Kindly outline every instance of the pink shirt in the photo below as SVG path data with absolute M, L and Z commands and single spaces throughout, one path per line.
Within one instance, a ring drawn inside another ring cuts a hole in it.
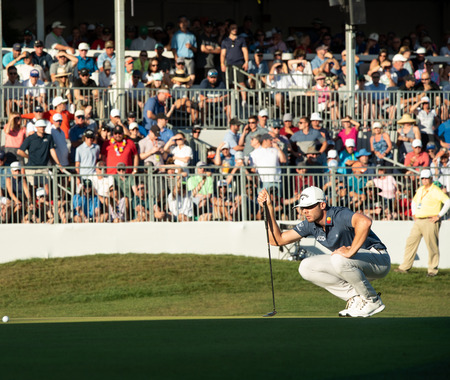
M 5 147 L 8 148 L 20 148 L 26 136 L 26 128 L 22 128 L 18 131 L 10 130 L 10 131 L 5 137 Z
M 358 130 L 354 127 L 353 126 L 348 135 L 345 132 L 345 128 L 340 131 L 338 135 L 339 139 L 340 137 L 343 143 L 343 146 L 345 146 L 345 143 L 347 139 L 353 139 L 355 142 L 355 153 L 357 149 L 357 143 L 358 137 L 357 139 L 358 134 Z

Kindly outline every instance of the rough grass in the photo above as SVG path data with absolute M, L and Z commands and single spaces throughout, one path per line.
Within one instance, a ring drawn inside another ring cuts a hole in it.
M 268 260 L 228 255 L 172 255 L 168 254 L 152 255 L 128 254 L 124 255 L 97 255 L 72 258 L 40 259 L 14 262 L 0 265 L 0 315 L 8 314 L 11 318 L 104 317 L 131 316 L 142 317 L 199 316 L 258 316 L 272 310 L 272 303 Z M 375 289 L 381 292 L 387 309 L 379 317 L 450 317 L 450 307 L 447 301 L 450 294 L 450 270 L 441 270 L 436 278 L 426 278 L 426 270 L 414 269 L 411 274 L 403 275 L 392 272 L 384 279 L 374 282 Z M 301 279 L 298 273 L 298 262 L 273 260 L 273 265 L 276 300 L 279 316 L 335 316 L 343 306 L 343 302 L 317 287 Z

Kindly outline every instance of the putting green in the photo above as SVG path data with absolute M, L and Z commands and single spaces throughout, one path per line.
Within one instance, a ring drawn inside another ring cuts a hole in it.
M 99 318 L 74 318 L 54 319 L 52 324 L 42 319 L 23 319 L 0 325 L 2 367 L 1 371 L 3 379 L 81 379 L 254 379 L 258 378 L 281 379 L 335 379 L 422 378 L 445 379 L 450 371 L 449 356 L 450 318 L 374 318 L 363 319 L 341 318 L 284 318 L 277 316 L 273 318 L 180 319 L 122 320 L 103 321 Z

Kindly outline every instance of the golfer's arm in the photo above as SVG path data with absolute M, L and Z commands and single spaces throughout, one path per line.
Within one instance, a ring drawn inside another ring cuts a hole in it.
M 269 240 L 270 245 L 275 246 L 283 246 L 287 244 L 292 243 L 301 239 L 301 237 L 298 233 L 293 230 L 289 230 L 282 233 L 275 219 L 273 210 L 273 206 L 271 204 L 267 207 L 269 214 L 268 218 Z
M 350 257 L 357 253 L 357 252 L 361 247 L 367 238 L 373 221 L 369 218 L 361 214 L 355 213 L 352 218 L 352 225 L 355 232 L 355 236 L 352 242 L 352 244 L 349 250 Z

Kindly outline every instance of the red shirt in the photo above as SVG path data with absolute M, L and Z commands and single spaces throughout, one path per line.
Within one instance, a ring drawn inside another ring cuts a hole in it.
M 133 160 L 135 155 L 137 155 L 137 149 L 135 143 L 130 139 L 125 139 L 119 143 L 113 143 L 112 140 L 114 139 L 106 140 L 103 144 L 101 154 L 106 163 L 107 169 L 107 174 L 116 174 L 117 172 L 116 167 L 118 163 L 123 162 L 127 166 L 133 166 L 134 164 Z M 126 172 L 131 173 L 133 169 L 128 168 Z M 123 141 L 125 142 L 125 146 L 122 145 Z
M 408 167 L 428 167 L 430 163 L 430 158 L 428 154 L 429 153 L 424 152 L 418 153 L 420 154 L 416 154 L 413 152 L 409 152 L 406 156 L 404 165 Z
M 289 139 L 292 135 L 291 133 L 287 133 L 284 126 L 280 129 L 280 135 L 287 136 Z M 299 131 L 299 128 L 297 127 L 291 126 L 291 129 L 293 133 L 295 133 Z
M 62 117 L 62 121 L 61 128 L 64 131 L 66 139 L 69 139 L 70 121 L 74 119 L 74 115 L 68 111 L 67 110 L 61 111 L 63 112 L 58 112 L 55 110 L 49 110 L 51 111 L 44 112 L 43 117 L 46 120 L 50 120 L 51 123 L 53 123 L 53 119 L 52 118 L 54 114 L 59 113 L 60 113 Z M 35 117 L 34 113 L 30 113 L 26 114 L 21 114 L 22 118 L 31 120 Z

